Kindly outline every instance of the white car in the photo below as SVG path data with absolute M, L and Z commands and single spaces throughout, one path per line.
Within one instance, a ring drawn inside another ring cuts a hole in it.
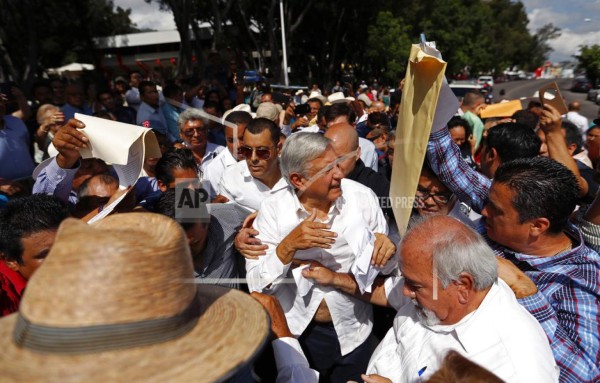
M 492 76 L 481 76 L 477 79 L 477 83 L 482 86 L 487 83 L 489 86 L 493 87 L 494 85 L 494 81 Z

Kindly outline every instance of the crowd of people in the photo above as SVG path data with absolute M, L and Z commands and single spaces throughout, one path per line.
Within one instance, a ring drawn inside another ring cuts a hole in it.
M 476 90 L 468 92 L 448 124 L 431 132 L 415 195 L 407 233 L 397 227 L 389 185 L 405 174 L 393 164 L 397 141 L 405 140 L 397 120 L 403 83 L 391 91 L 376 84 L 340 85 L 322 91 L 317 84 L 293 92 L 273 90 L 263 82 L 248 90 L 233 71 L 220 81 L 152 81 L 137 71 L 115 79 L 106 90 L 55 80 L 34 84 L 29 101 L 17 86 L 0 98 L 0 316 L 3 370 L 11 381 L 148 379 L 148 374 L 163 380 L 254 382 L 600 382 L 600 198 L 598 194 L 600 163 L 600 118 L 590 123 L 578 113 L 579 103 L 569 99 L 569 112 L 562 116 L 554 107 L 533 101 L 513 115 L 481 119 L 486 97 Z M 112 165 L 99 158 L 82 158 L 81 151 L 93 145 L 76 113 L 151 128 L 160 146 L 161 158 L 144 158 L 143 175 L 134 185 L 122 185 Z M 181 219 L 182 190 L 191 190 L 201 203 L 193 205 L 197 219 Z M 113 213 L 96 223 L 84 224 L 115 203 Z M 28 360 L 40 366 L 25 367 Z

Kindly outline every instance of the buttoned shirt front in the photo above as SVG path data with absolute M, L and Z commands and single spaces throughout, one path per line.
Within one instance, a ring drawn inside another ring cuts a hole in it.
M 282 176 L 272 188 L 270 188 L 251 174 L 246 161 L 241 161 L 224 170 L 220 185 L 220 189 L 219 193 L 227 198 L 232 202 L 237 204 L 245 208 L 251 212 L 258 210 L 262 202 L 268 197 L 275 194 L 284 189 L 288 188 L 288 184 Z
M 211 199 L 214 199 L 219 192 L 220 187 L 220 183 L 226 168 L 227 168 L 238 163 L 228 150 L 222 150 L 205 168 L 203 178 L 204 181 L 206 181 L 205 185 L 209 192 Z
M 290 329 L 295 336 L 301 335 L 309 324 L 323 299 L 327 303 L 338 338 L 342 355 L 347 355 L 366 340 L 372 330 L 372 310 L 371 305 L 329 287 L 314 285 L 303 298 L 297 292 L 297 287 L 291 276 L 291 264 L 283 264 L 276 254 L 276 248 L 288 234 L 310 215 L 301 204 L 293 189 L 289 187 L 266 199 L 262 204 L 253 226 L 259 233 L 258 238 L 268 246 L 267 254 L 255 260 L 246 259 L 247 277 L 250 291 L 259 291 L 277 296 L 284 310 Z M 313 248 L 295 251 L 294 260 L 315 260 L 334 271 L 342 273 L 348 273 L 356 259 L 350 244 L 357 239 L 349 233 L 367 229 L 374 233 L 387 234 L 387 225 L 376 196 L 370 189 L 351 180 L 343 179 L 341 183 L 342 195 L 331 206 L 326 223 L 332 226 L 330 230 L 338 234 L 331 249 Z M 381 272 L 386 275 L 397 268 L 397 257 L 393 256 Z
M 558 381 L 559 372 L 546 336 L 539 324 L 524 308 L 519 305 L 511 289 L 501 279 L 493 284 L 478 308 L 464 317 L 457 324 L 429 326 L 425 325 L 419 320 L 415 306 L 410 300 L 402 295 L 403 278 L 397 276 L 386 279 L 385 286 L 388 303 L 398 310 L 393 326 L 374 352 L 369 363 L 367 374 L 378 374 L 396 382 L 425 382 L 439 369 L 445 353 L 454 350 L 495 374 L 506 382 L 537 382 L 542 383 Z

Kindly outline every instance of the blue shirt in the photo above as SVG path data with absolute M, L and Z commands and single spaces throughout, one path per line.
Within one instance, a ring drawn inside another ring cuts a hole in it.
M 162 108 L 166 123 L 169 134 L 173 137 L 177 138 L 176 141 L 181 141 L 178 121 L 179 115 L 183 110 L 168 103 L 165 103 Z
M 29 134 L 26 126 L 23 121 L 13 116 L 8 115 L 4 117 L 4 128 L 0 130 L 0 178 L 15 180 L 30 177 L 34 168 L 34 163 L 30 153 L 30 143 Z
M 70 119 L 75 118 L 75 113 L 79 113 L 87 115 L 92 115 L 92 111 L 89 107 L 84 105 L 84 107 L 83 108 L 79 108 L 74 106 L 67 103 L 61 109 L 65 117 L 65 121 L 68 121 Z
M 173 137 L 169 133 L 166 120 L 162 110 L 160 106 L 158 108 L 154 108 L 143 101 L 140 105 L 137 113 L 136 122 L 137 125 L 152 129 L 167 136 L 172 143 Z

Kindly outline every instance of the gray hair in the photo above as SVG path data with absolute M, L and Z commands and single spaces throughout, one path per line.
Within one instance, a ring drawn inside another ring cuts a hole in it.
M 330 140 L 320 134 L 303 132 L 293 134 L 286 140 L 283 146 L 280 159 L 280 168 L 282 175 L 291 186 L 289 176 L 293 173 L 298 173 L 305 176 L 310 162 L 322 154 L 330 144 Z
M 423 245 L 430 246 L 434 268 L 437 268 L 437 273 L 443 289 L 447 288 L 452 282 L 458 280 L 461 273 L 465 272 L 471 275 L 474 281 L 474 289 L 480 291 L 489 288 L 498 278 L 498 266 L 496 258 L 492 250 L 482 236 L 470 227 L 455 219 L 447 216 L 443 218 L 453 220 L 461 226 L 460 228 L 450 227 L 446 230 L 439 230 L 445 226 L 436 222 L 441 216 L 419 218 L 413 221 L 410 228 L 405 237 L 406 238 L 413 232 L 418 231 L 426 234 L 430 242 Z M 429 233 L 437 233 L 432 235 Z
M 182 130 L 183 126 L 190 120 L 194 121 L 198 120 L 202 122 L 205 127 L 208 127 L 209 123 L 209 119 L 206 115 L 206 113 L 198 109 L 190 108 L 185 110 L 179 115 L 178 120 L 178 125 L 180 130 Z

